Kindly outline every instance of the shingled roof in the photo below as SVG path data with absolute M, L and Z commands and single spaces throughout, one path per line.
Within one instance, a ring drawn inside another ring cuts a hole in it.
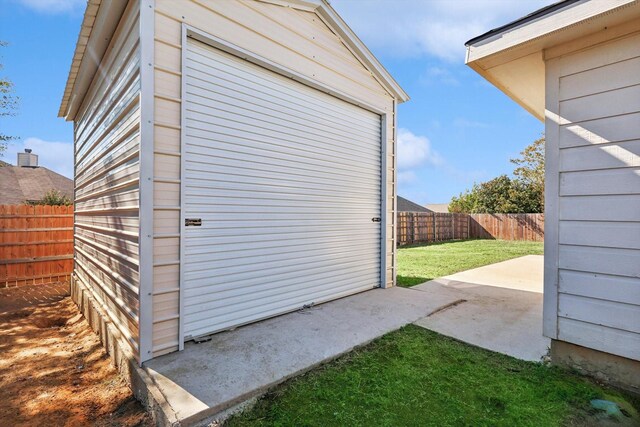
M 73 181 L 45 167 L 19 167 L 11 165 L 5 162 L 0 162 L 0 204 L 22 204 L 29 201 L 36 201 L 41 199 L 45 193 L 53 189 L 70 198 L 73 198 Z

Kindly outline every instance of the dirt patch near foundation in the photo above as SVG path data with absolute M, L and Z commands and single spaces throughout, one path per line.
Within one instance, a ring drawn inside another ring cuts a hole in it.
M 151 420 L 141 405 L 133 398 L 132 393 L 110 362 L 97 337 L 91 330 L 69 297 L 12 311 L 0 312 L 0 406 L 0 424 L 14 426 L 31 426 L 35 425 L 68 426 L 92 425 L 97 426 L 152 426 Z M 10 294 L 1 296 L 7 298 Z

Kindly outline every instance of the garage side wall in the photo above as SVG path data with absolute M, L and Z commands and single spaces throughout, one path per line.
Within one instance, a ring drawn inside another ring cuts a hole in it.
M 636 32 L 576 52 L 563 54 L 547 61 L 547 209 L 545 237 L 545 334 L 555 339 L 635 360 L 640 359 L 640 34 Z
M 395 196 L 394 99 L 329 28 L 316 13 L 257 1 L 238 1 L 228 2 L 195 0 L 182 2 L 178 8 L 172 0 L 155 0 L 155 96 L 154 151 L 154 230 L 153 357 L 177 350 L 179 345 L 179 292 L 180 194 L 180 136 L 182 28 L 183 23 L 225 40 L 318 82 L 389 113 L 387 124 L 387 239 L 387 286 L 394 285 L 395 247 L 395 214 L 393 201 Z
M 134 355 L 139 356 L 139 257 L 138 240 L 139 220 L 138 207 L 139 203 L 140 89 L 139 7 L 134 0 L 127 7 L 81 106 L 75 122 L 75 220 L 74 247 L 75 251 L 74 292 L 85 293 L 91 297 L 128 345 Z

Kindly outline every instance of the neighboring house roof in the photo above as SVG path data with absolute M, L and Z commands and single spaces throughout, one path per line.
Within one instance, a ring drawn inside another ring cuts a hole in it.
M 596 37 L 597 33 L 617 25 L 634 25 L 632 21 L 640 16 L 640 0 L 564 0 L 538 10 L 519 19 L 489 31 L 466 42 L 467 50 L 466 63 L 486 79 L 539 119 L 545 120 L 545 61 L 561 55 L 562 45 L 579 39 L 580 46 L 585 47 L 597 42 L 588 38 Z
M 78 39 L 76 45 L 64 93 L 58 114 L 66 120 L 73 120 L 107 49 L 128 1 L 118 1 L 88 0 Z M 265 2 L 297 8 L 317 13 L 336 33 L 362 63 L 376 78 L 400 103 L 409 100 L 409 96 L 342 19 L 332 7 L 327 0 L 259 0 Z
M 397 212 L 430 212 L 428 209 L 420 205 L 402 197 L 398 195 L 397 200 Z
M 440 204 L 429 204 L 425 205 L 427 209 L 434 212 L 441 213 L 448 213 L 449 211 L 449 204 L 447 203 L 444 203 Z
M 36 201 L 41 199 L 45 193 L 53 189 L 70 198 L 73 198 L 73 181 L 59 174 L 44 167 L 19 167 L 6 164 L 0 167 L 0 204 L 22 204 L 28 201 Z

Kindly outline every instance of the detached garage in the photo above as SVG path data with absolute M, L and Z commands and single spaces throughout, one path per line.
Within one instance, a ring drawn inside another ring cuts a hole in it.
M 395 246 L 395 113 L 397 104 L 409 98 L 325 0 L 174 1 L 152 0 L 113 2 L 89 0 L 59 115 L 75 124 L 75 268 L 72 294 L 85 313 L 94 311 L 139 362 L 181 349 L 186 341 L 205 339 L 208 335 L 373 288 L 394 286 Z

